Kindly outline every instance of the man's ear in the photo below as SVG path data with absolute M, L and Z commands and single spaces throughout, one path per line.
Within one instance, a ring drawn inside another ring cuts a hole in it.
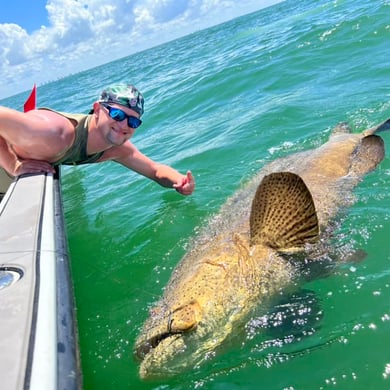
M 96 117 L 97 118 L 99 110 L 100 110 L 100 103 L 98 102 L 94 102 L 93 107 L 94 108 L 90 111 L 93 111 L 93 113 Z

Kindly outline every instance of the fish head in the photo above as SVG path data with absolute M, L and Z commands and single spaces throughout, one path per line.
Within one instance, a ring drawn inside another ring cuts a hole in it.
M 218 345 L 230 334 L 232 315 L 226 316 L 226 308 L 223 304 L 223 295 L 221 290 L 208 297 L 201 289 L 198 294 L 191 293 L 189 300 L 185 300 L 186 290 L 176 295 L 184 299 L 177 299 L 173 305 L 171 297 L 165 297 L 150 311 L 150 315 L 144 325 L 143 329 L 135 343 L 135 356 L 140 362 L 139 374 L 142 379 L 155 379 L 171 377 L 192 369 L 211 356 Z

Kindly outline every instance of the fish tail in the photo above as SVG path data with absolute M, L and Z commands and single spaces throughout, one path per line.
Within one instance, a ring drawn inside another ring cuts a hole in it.
M 362 133 L 364 135 L 362 136 L 367 136 L 371 135 L 384 131 L 390 130 L 390 118 L 387 119 L 387 120 L 378 125 L 366 130 Z

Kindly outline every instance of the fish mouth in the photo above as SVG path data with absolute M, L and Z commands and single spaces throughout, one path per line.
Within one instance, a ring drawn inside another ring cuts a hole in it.
M 139 361 L 143 361 L 148 354 L 157 349 L 160 344 L 164 341 L 169 339 L 173 342 L 181 337 L 182 332 L 168 332 L 168 331 L 151 337 L 143 342 L 135 348 L 135 356 Z
M 182 334 L 190 334 L 197 329 L 199 323 L 197 314 L 200 310 L 199 305 L 196 301 L 192 301 L 184 305 L 177 307 L 175 310 L 169 311 L 168 315 L 162 320 L 162 326 L 155 326 L 158 317 L 154 317 L 152 321 L 152 325 L 136 345 L 135 352 L 136 356 L 142 361 L 148 355 L 159 347 L 164 342 L 164 348 L 168 348 L 172 354 L 176 354 L 174 350 L 179 339 L 182 339 Z M 160 309 L 155 309 L 154 313 L 160 313 Z
M 186 368 L 186 361 L 181 358 L 183 353 L 187 348 L 185 341 L 182 333 L 175 333 L 165 332 L 148 338 L 148 339 L 140 342 L 136 347 L 134 351 L 136 359 L 140 360 L 139 375 L 142 380 L 158 380 L 164 378 L 169 378 L 177 375 Z

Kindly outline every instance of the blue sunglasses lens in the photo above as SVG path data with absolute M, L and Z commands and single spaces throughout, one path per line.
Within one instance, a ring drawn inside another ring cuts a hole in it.
M 113 119 L 117 121 L 123 121 L 126 117 L 126 115 L 122 110 L 110 107 L 108 107 L 109 111 L 109 116 Z
M 138 127 L 142 124 L 142 122 L 139 118 L 132 116 L 128 115 L 123 111 L 120 109 L 112 107 L 108 105 L 103 104 L 104 107 L 108 109 L 109 115 L 111 118 L 117 121 L 122 121 L 127 118 L 127 122 L 128 126 L 129 127 L 134 129 Z
M 127 119 L 128 127 L 135 129 L 135 128 L 139 127 L 142 123 L 142 121 L 141 120 L 137 118 L 132 116 L 128 116 Z

